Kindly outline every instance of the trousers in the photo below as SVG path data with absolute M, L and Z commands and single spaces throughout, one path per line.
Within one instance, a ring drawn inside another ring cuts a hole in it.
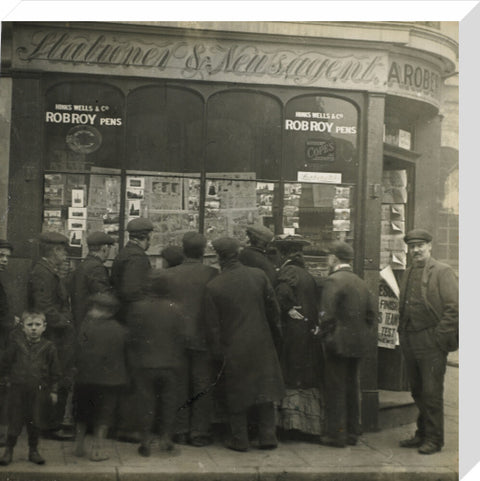
M 447 359 L 447 353 L 441 350 L 435 340 L 434 333 L 435 327 L 417 331 L 400 331 L 400 343 L 406 363 L 406 368 L 412 396 L 419 410 L 416 435 L 441 447 L 444 443 L 444 420 L 443 403 L 444 381 Z

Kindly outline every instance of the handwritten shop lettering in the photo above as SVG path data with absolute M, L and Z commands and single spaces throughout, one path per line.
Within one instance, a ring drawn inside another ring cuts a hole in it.
M 87 105 L 59 104 L 55 104 L 54 110 L 46 112 L 46 116 L 45 119 L 47 123 L 66 124 L 113 126 L 122 126 L 122 118 L 103 117 L 103 114 L 109 111 L 110 107 L 106 105 L 97 106 Z
M 399 302 L 389 287 L 383 284 L 380 284 L 379 289 L 379 307 L 380 321 L 378 325 L 378 346 L 394 349 L 396 344 L 396 338 L 399 321 Z
M 160 71 L 177 72 L 185 78 L 204 78 L 222 74 L 232 74 L 236 76 L 249 76 L 288 80 L 297 85 L 311 85 L 323 80 L 335 82 L 346 82 L 364 85 L 374 85 L 381 84 L 381 75 L 386 67 L 382 57 L 374 54 L 354 56 L 319 50 L 304 52 L 287 49 L 255 46 L 250 44 L 231 44 L 215 42 L 197 42 L 180 40 L 150 41 L 144 43 L 140 40 L 129 40 L 104 34 L 92 35 L 86 32 L 81 34 L 49 31 L 35 33 L 16 50 L 19 59 L 26 62 L 37 60 L 56 62 L 105 66 L 126 66 L 154 68 Z
M 392 61 L 390 67 L 388 75 L 388 83 L 397 84 L 400 88 L 410 90 L 420 90 L 432 96 L 437 96 L 439 92 L 439 88 L 441 81 L 440 76 L 433 71 L 424 67 L 412 65 L 408 63 L 404 63 Z
M 342 120 L 344 116 L 342 113 L 306 112 L 296 112 L 295 115 L 296 119 L 285 119 L 285 130 L 312 132 L 320 132 L 348 134 L 356 134 L 357 130 L 356 126 L 336 125 L 336 120 Z M 322 120 L 312 120 L 315 119 L 332 119 L 332 121 Z M 301 119 L 310 119 L 308 120 L 299 120 Z

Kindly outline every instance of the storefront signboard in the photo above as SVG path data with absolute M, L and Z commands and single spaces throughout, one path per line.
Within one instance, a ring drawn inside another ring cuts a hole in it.
M 342 173 L 320 172 L 311 172 L 299 171 L 298 174 L 298 179 L 297 177 L 298 182 L 315 183 L 340 184 L 342 183 Z

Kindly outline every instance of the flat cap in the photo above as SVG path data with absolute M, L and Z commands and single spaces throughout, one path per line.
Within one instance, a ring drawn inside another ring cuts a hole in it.
M 344 242 L 340 241 L 336 241 L 331 244 L 329 249 L 329 253 L 335 255 L 339 260 L 348 261 L 352 260 L 354 256 L 354 252 L 352 247 L 348 244 Z
M 68 238 L 61 234 L 57 232 L 44 232 L 39 235 L 39 239 L 41 243 L 50 244 L 61 244 L 68 245 Z
M 4 239 L 0 239 L 0 249 L 3 249 L 7 248 L 13 251 L 13 245 L 6 240 Z
M 278 245 L 287 244 L 296 244 L 300 246 L 303 246 L 310 245 L 310 242 L 300 235 L 296 234 L 279 234 L 273 239 L 273 243 Z
M 105 233 L 100 231 L 96 231 L 87 236 L 87 243 L 89 246 L 112 245 L 115 243 L 114 239 Z
M 204 235 L 195 231 L 191 231 L 184 234 L 182 241 L 184 248 L 197 248 L 195 247 L 204 248 L 206 245 L 207 241 Z
M 239 252 L 240 247 L 240 243 L 237 239 L 228 237 L 222 237 L 212 241 L 212 245 L 215 250 L 219 256 L 224 257 L 228 257 L 233 256 Z
M 154 227 L 152 223 L 149 219 L 141 217 L 131 220 L 127 225 L 127 231 L 132 233 L 137 232 L 147 231 L 151 231 L 155 228 Z
M 181 264 L 185 258 L 182 247 L 171 245 L 166 247 L 162 250 L 160 255 L 166 260 L 170 267 L 172 267 Z
M 254 225 L 252 226 L 248 226 L 246 230 L 249 235 L 265 242 L 270 242 L 274 236 L 274 234 L 271 230 L 266 227 L 262 225 Z
M 93 295 L 89 298 L 90 304 L 91 306 L 95 305 L 111 309 L 115 311 L 119 309 L 120 305 L 119 301 L 113 294 L 106 292 L 101 293 L 97 293 Z
M 431 242 L 432 240 L 432 236 L 427 230 L 421 229 L 413 229 L 408 232 L 404 237 L 404 242 L 408 244 L 408 243 L 413 242 Z

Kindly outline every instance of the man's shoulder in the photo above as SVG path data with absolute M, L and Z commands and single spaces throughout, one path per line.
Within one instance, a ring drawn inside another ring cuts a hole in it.
M 30 272 L 30 278 L 47 277 L 55 277 L 57 274 L 52 266 L 51 266 L 43 259 L 39 259 L 32 268 Z
M 445 263 L 439 261 L 434 258 L 430 257 L 428 261 L 428 268 L 433 269 L 440 271 L 447 270 L 454 272 L 452 267 L 449 265 Z

